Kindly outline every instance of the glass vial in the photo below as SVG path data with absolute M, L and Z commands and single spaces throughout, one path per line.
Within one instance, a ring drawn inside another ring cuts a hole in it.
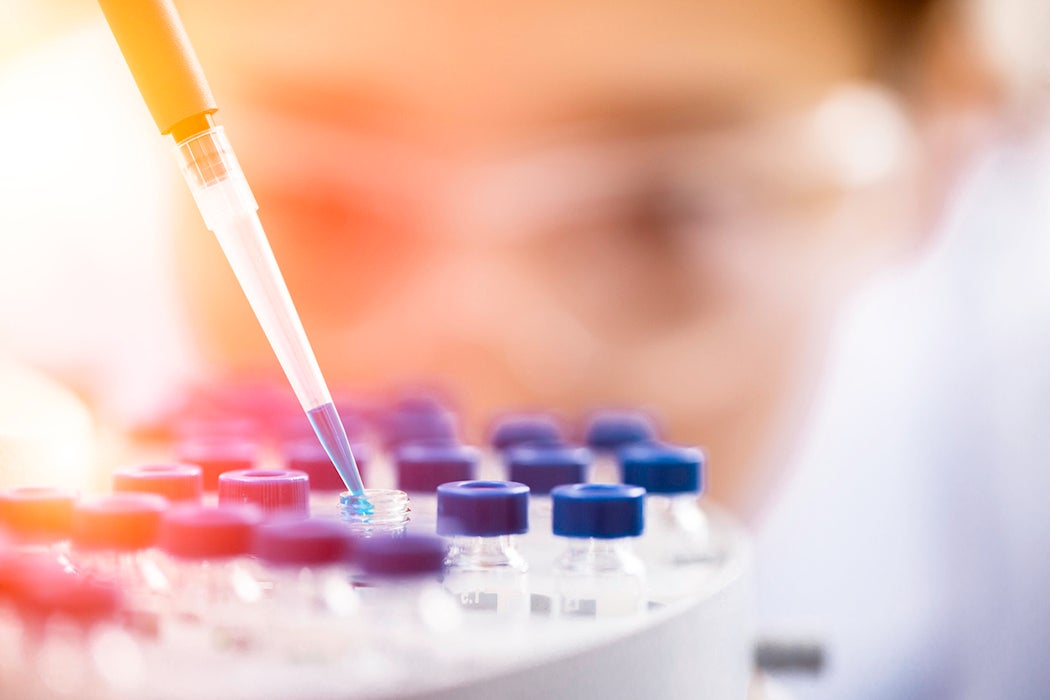
M 352 621 L 359 611 L 359 599 L 349 576 L 349 555 L 351 551 L 351 534 L 343 524 L 334 520 L 309 519 L 265 523 L 256 530 L 254 553 L 264 567 L 272 587 L 259 606 L 260 612 L 257 619 L 261 629 L 260 637 L 268 647 L 275 649 L 285 658 L 298 662 L 332 662 L 346 655 L 356 637 Z
M 515 537 L 528 531 L 529 488 L 521 483 L 501 481 L 460 481 L 441 485 L 437 490 L 437 532 L 442 535 L 451 536 L 451 545 L 446 563 L 444 585 L 464 609 L 513 616 L 528 616 L 530 605 L 526 574 L 528 570 L 527 562 L 516 547 Z
M 391 536 L 403 535 L 410 520 L 411 512 L 408 495 L 403 491 L 391 489 L 366 489 L 363 497 L 351 495 L 349 491 L 345 491 L 340 495 L 339 510 L 340 518 L 349 525 L 350 532 L 360 537 L 368 537 L 380 535 Z
M 614 484 L 583 484 L 556 487 L 552 492 L 554 535 L 566 538 L 567 548 L 554 564 L 556 610 L 561 617 L 578 618 L 618 617 L 639 614 L 647 604 L 645 568 L 641 561 L 631 550 L 631 539 L 642 534 L 644 523 L 644 488 Z

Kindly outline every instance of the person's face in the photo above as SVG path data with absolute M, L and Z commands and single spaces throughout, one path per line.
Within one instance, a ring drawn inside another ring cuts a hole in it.
M 736 477 L 781 445 L 777 437 L 792 429 L 819 348 L 831 303 L 886 244 L 882 232 L 899 224 L 887 184 L 851 195 L 821 159 L 813 112 L 833 89 L 867 74 L 872 48 L 849 3 L 832 0 L 701 2 L 379 2 L 253 3 L 183 3 L 183 15 L 222 107 L 218 120 L 226 125 L 259 203 L 262 219 L 329 383 L 369 389 L 425 377 L 452 387 L 472 420 L 507 407 L 546 407 L 570 412 L 601 405 L 652 406 L 672 437 L 709 448 L 713 490 L 739 503 Z M 206 235 L 180 234 L 195 315 L 207 351 L 225 367 L 276 370 L 276 364 L 215 244 Z

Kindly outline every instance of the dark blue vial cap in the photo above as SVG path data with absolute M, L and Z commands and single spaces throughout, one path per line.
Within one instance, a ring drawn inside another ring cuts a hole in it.
M 663 494 L 698 493 L 703 489 L 704 454 L 700 449 L 653 442 L 630 445 L 620 450 L 618 454 L 622 470 L 622 479 L 625 484 L 631 484 L 643 487 L 650 493 Z
M 470 480 L 475 479 L 479 458 L 478 450 L 455 442 L 419 442 L 405 445 L 398 449 L 395 454 L 397 473 L 398 489 L 411 493 L 433 493 L 441 483 Z
M 495 422 L 490 435 L 490 443 L 496 450 L 504 450 L 514 446 L 532 443 L 557 444 L 563 441 L 562 431 L 557 421 L 552 416 L 541 414 L 515 414 L 502 417 Z
M 621 484 L 576 484 L 559 486 L 552 490 L 553 516 L 553 534 L 567 537 L 609 539 L 640 536 L 644 528 L 644 504 L 645 488 Z
M 520 483 L 501 481 L 458 481 L 440 485 L 437 489 L 437 533 L 444 535 L 457 535 L 477 537 L 492 537 L 525 533 L 528 529 L 528 509 L 529 487 Z
M 400 536 L 375 536 L 358 540 L 353 547 L 353 557 L 355 562 L 366 575 L 388 578 L 407 578 L 440 574 L 443 570 L 447 551 L 447 545 L 444 539 L 433 535 L 407 534 Z
M 637 411 L 606 410 L 594 413 L 588 421 L 585 433 L 585 438 L 588 445 L 597 450 L 611 451 L 630 444 L 655 439 L 656 429 L 651 419 L 644 413 Z
M 548 494 L 556 486 L 581 483 L 587 481 L 587 471 L 592 460 L 592 453 L 585 448 L 567 446 L 534 444 L 515 447 L 504 452 L 504 459 L 508 469 L 508 478 L 512 481 L 526 484 L 534 494 Z

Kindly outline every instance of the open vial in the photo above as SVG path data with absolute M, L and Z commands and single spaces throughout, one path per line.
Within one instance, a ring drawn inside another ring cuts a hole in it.
M 404 534 L 409 523 L 411 510 L 408 495 L 403 491 L 392 489 L 366 489 L 363 496 L 354 496 L 347 490 L 340 495 L 339 506 L 339 516 L 347 524 L 354 535 L 361 537 L 384 536 L 398 536 Z

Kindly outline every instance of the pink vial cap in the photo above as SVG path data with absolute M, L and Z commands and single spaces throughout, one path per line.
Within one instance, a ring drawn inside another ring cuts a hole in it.
M 194 501 L 199 502 L 202 496 L 203 488 L 202 471 L 199 465 L 172 463 L 143 465 L 122 468 L 115 471 L 113 475 L 113 491 L 118 492 L 138 492 L 160 495 L 172 502 Z
M 74 504 L 78 497 L 78 492 L 69 489 L 42 487 L 24 487 L 11 489 L 0 492 L 0 523 L 13 535 L 21 539 L 30 539 L 38 541 L 49 541 L 65 539 L 70 534 Z
M 257 509 L 246 507 L 211 507 L 187 504 L 170 507 L 163 517 L 160 528 L 159 547 L 172 556 L 185 559 L 215 559 L 245 555 L 251 551 L 254 531 L 262 517 Z
M 249 439 L 233 437 L 215 437 L 194 439 L 181 442 L 175 447 L 176 457 L 178 461 L 199 466 L 202 470 L 203 486 L 206 491 L 212 492 L 217 489 L 220 474 L 230 471 L 251 469 L 255 465 L 258 451 L 257 443 Z
M 304 472 L 293 470 L 265 469 L 250 469 L 223 473 L 219 478 L 218 498 L 221 505 L 249 504 L 257 507 L 266 515 L 280 514 L 286 516 L 297 516 L 306 517 L 309 513 L 309 476 Z
M 136 550 L 154 546 L 158 539 L 162 516 L 168 505 L 168 500 L 154 494 L 136 493 L 123 493 L 84 500 L 76 504 L 73 514 L 72 539 L 77 547 L 91 549 Z

